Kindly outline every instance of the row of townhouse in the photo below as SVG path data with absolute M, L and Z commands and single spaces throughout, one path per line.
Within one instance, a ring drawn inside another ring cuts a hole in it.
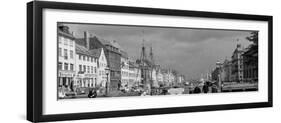
M 73 36 L 73 34 L 69 32 L 69 27 L 63 25 L 59 25 L 58 28 L 58 83 L 59 87 L 63 86 L 73 91 L 78 88 L 91 88 L 99 86 L 104 88 L 108 78 L 108 74 L 106 75 L 107 60 L 103 48 L 89 49 L 89 44 L 86 40 L 86 45 L 82 45 L 77 43 L 77 39 Z
M 69 32 L 69 27 L 62 25 L 58 25 L 58 47 L 59 51 L 58 66 L 58 80 L 59 86 L 63 86 L 67 87 L 73 91 L 76 88 L 81 88 L 104 87 L 107 85 L 110 90 L 116 90 L 123 86 L 131 87 L 140 85 L 143 79 L 142 76 L 142 71 L 139 63 L 128 56 L 128 55 L 115 40 L 112 41 L 106 40 L 94 34 L 90 34 L 89 32 L 84 32 L 84 38 L 75 38 L 72 33 Z M 160 68 L 160 66 L 155 65 L 148 74 L 152 80 L 152 86 L 157 87 L 161 85 L 168 86 L 184 81 L 184 76 L 180 76 L 175 74 L 174 70 Z M 106 73 L 106 70 L 109 70 L 109 73 Z
M 177 72 L 175 70 L 160 68 L 159 64 L 152 72 L 152 79 L 154 84 L 153 85 L 154 87 L 167 86 L 172 86 L 183 83 L 185 79 L 184 75 L 177 74 Z
M 216 64 L 216 68 L 211 72 L 212 77 L 211 77 L 213 81 L 226 82 L 242 82 L 243 80 L 243 59 L 242 54 L 244 53 L 244 49 L 242 48 L 241 44 L 238 43 L 236 46 L 236 47 L 232 54 L 231 59 L 231 60 L 226 59 L 222 62 L 217 61 Z
M 177 75 L 177 72 L 174 70 L 161 68 L 160 65 L 156 65 L 150 60 L 145 61 L 146 66 L 150 66 L 147 72 L 147 78 L 149 78 L 149 79 L 145 81 L 150 81 L 153 83 L 150 86 L 150 82 L 149 82 L 147 86 L 157 87 L 164 86 L 170 86 L 175 85 L 178 83 L 183 83 L 184 81 L 184 76 L 182 75 Z M 134 60 L 128 56 L 128 55 L 122 48 L 121 51 L 121 84 L 123 87 L 127 87 L 131 88 L 131 87 L 140 85 L 146 83 L 142 83 L 142 73 L 140 60 Z
M 221 63 L 222 62 L 218 62 L 216 63 L 216 67 L 212 72 L 212 80 L 218 81 L 220 80 L 225 83 L 226 82 L 257 82 L 258 80 L 258 48 L 257 44 L 253 44 L 249 45 L 246 49 L 242 48 L 241 44 L 237 44 L 236 48 L 233 53 L 231 59 L 231 60 L 226 59 Z

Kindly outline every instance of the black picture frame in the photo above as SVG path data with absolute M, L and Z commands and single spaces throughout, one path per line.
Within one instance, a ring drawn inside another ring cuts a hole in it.
M 162 9 L 150 8 L 130 7 L 120 6 L 98 5 L 89 4 L 71 3 L 56 2 L 36 1 L 31 2 L 27 3 L 27 120 L 34 122 L 59 121 L 70 120 L 88 119 L 131 116 L 164 114 L 193 112 L 206 111 L 222 110 L 237 109 L 256 108 L 263 107 L 273 107 L 273 96 L 272 91 L 273 84 L 272 80 L 273 76 L 272 72 L 273 64 L 272 60 L 273 58 L 272 54 L 273 38 L 273 16 L 255 15 L 242 14 L 224 13 L 210 12 L 192 11 L 180 10 Z M 73 113 L 69 114 L 47 115 L 43 115 L 42 111 L 43 107 L 43 97 L 42 92 L 43 86 L 42 82 L 43 66 L 43 62 L 42 49 L 43 45 L 42 32 L 42 20 L 43 14 L 42 10 L 46 8 L 51 9 L 80 10 L 106 12 L 128 13 L 135 14 L 164 15 L 173 16 L 203 17 L 204 18 L 213 18 L 243 20 L 248 20 L 263 21 L 268 22 L 268 101 L 264 102 L 234 104 L 214 105 L 200 106 L 178 107 L 168 108 L 146 109 L 133 110 L 117 111 L 95 112 L 89 113 Z

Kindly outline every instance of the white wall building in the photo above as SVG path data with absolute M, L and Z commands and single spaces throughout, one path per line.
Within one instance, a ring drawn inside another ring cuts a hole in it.
M 151 86 L 155 87 L 158 87 L 159 85 L 157 79 L 157 73 L 156 68 L 153 68 L 151 72 L 152 76 L 151 74 L 152 78 L 153 85 Z
M 159 69 L 161 68 L 157 69 L 156 73 L 157 79 L 156 77 L 157 81 L 157 82 L 159 86 L 164 84 L 164 76 L 161 69 Z
M 131 60 L 129 63 L 129 81 L 128 86 L 129 88 L 133 86 L 138 85 L 141 83 L 141 71 L 138 65 L 139 64 L 137 64 L 133 61 Z
M 97 61 L 98 61 L 96 56 L 89 51 L 86 47 L 76 44 L 76 80 L 76 86 L 81 87 L 95 87 L 97 84 Z
M 111 78 L 107 78 L 106 71 L 106 69 L 108 65 L 104 50 L 103 48 L 99 48 L 97 49 L 93 49 L 89 51 L 97 57 L 97 86 L 101 87 L 105 87 L 106 85 L 107 79 L 111 80 L 109 79 Z
M 129 66 L 129 59 L 127 53 L 125 51 L 121 51 L 121 86 L 123 86 L 123 87 L 127 85 L 128 85 L 129 81 L 129 72 L 130 74 Z
M 58 64 L 57 62 L 58 68 L 58 82 L 59 86 L 64 86 L 72 90 L 73 92 L 73 87 L 75 72 L 75 39 L 73 35 L 69 32 L 69 28 L 67 26 L 59 25 L 58 30 Z

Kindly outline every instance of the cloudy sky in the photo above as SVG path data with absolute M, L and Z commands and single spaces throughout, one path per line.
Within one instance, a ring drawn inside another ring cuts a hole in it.
M 144 38 L 145 42 L 145 45 L 149 47 L 152 46 L 153 48 L 154 58 L 157 64 L 159 64 L 164 67 L 174 69 L 178 71 L 184 75 L 189 79 L 198 79 L 203 74 L 205 74 L 213 68 L 214 68 L 217 61 L 222 61 L 226 58 L 230 59 L 233 52 L 236 46 L 238 38 L 241 45 L 245 48 L 251 43 L 244 38 L 250 35 L 250 31 L 219 30 L 207 29 L 198 29 L 176 28 L 143 27 L 130 26 L 110 25 L 79 24 L 64 24 L 70 27 L 70 31 L 74 32 L 75 37 L 79 38 L 83 38 L 83 32 L 87 31 L 93 35 L 109 40 L 116 40 L 120 45 L 128 54 L 131 57 L 136 59 L 140 57 L 142 43 Z M 151 48 L 147 48 L 147 52 L 148 50 Z

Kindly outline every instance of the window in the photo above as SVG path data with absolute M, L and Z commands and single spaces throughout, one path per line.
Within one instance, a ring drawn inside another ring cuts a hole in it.
M 71 40 L 69 40 L 70 47 L 73 47 L 73 41 Z
M 91 73 L 93 73 L 93 66 L 91 66 Z
M 61 44 L 63 39 L 63 37 L 59 37 L 58 41 L 59 39 L 59 44 Z
M 73 52 L 74 51 L 70 50 L 70 58 L 73 59 Z
M 87 57 L 87 61 L 89 61 L 89 57 Z
M 64 63 L 64 70 L 68 70 L 68 63 Z
M 83 61 L 85 61 L 85 56 L 83 56 Z
M 97 72 L 96 66 L 94 69 L 96 70 L 94 70 L 96 74 Z
M 64 45 L 68 45 L 66 44 L 68 43 L 66 38 L 64 38 Z
M 87 66 L 83 65 L 83 71 L 86 72 L 86 67 Z
M 93 62 L 93 57 L 91 57 L 91 62 Z
M 82 72 L 82 65 L 79 65 L 79 72 Z
M 64 49 L 64 58 L 67 59 L 68 59 L 68 56 L 67 49 Z
M 74 69 L 73 64 L 70 64 L 70 70 L 73 71 Z
M 61 70 L 62 70 L 62 63 L 60 61 L 58 64 L 58 69 Z
M 87 66 L 87 73 L 90 73 L 90 66 Z
M 59 48 L 59 56 L 62 56 L 62 48 Z

